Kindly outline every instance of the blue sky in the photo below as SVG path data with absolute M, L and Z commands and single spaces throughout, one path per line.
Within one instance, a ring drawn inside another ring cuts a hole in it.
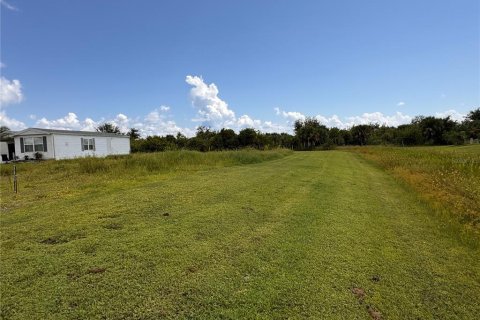
M 74 129 L 90 129 L 103 121 L 112 121 L 124 128 L 136 126 L 145 134 L 164 134 L 180 130 L 190 135 L 198 125 L 207 124 L 214 128 L 229 127 L 237 130 L 249 126 L 266 131 L 290 130 L 292 122 L 305 116 L 316 116 L 327 125 L 347 126 L 358 123 L 375 121 L 394 125 L 410 121 L 414 115 L 451 115 L 458 118 L 479 105 L 480 71 L 480 8 L 477 0 L 405 1 L 136 1 L 53 1 L 1 0 L 1 48 L 2 106 L 0 122 L 16 129 L 32 126 Z

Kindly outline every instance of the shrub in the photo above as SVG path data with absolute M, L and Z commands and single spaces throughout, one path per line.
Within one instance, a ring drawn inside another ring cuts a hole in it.
M 324 150 L 334 150 L 336 148 L 336 144 L 335 144 L 331 141 L 330 141 L 326 142 L 326 143 L 322 145 L 321 149 Z

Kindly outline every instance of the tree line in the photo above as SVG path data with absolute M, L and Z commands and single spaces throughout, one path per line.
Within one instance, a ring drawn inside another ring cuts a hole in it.
M 467 143 L 470 139 L 477 140 L 480 138 L 480 108 L 470 111 L 464 121 L 460 122 L 454 121 L 449 117 L 417 116 L 408 124 L 400 125 L 396 127 L 374 124 L 355 125 L 348 129 L 328 128 L 320 123 L 316 118 L 308 118 L 302 121 L 296 121 L 294 127 L 295 137 L 300 145 L 296 146 L 301 149 L 312 149 L 320 147 L 351 145 L 399 145 L 404 146 L 427 145 L 457 145 Z
M 278 148 L 287 148 L 297 150 L 331 149 L 337 146 L 392 145 L 406 146 L 425 145 L 456 145 L 468 143 L 471 139 L 477 142 L 480 138 L 480 107 L 469 112 L 464 121 L 460 122 L 454 121 L 449 117 L 417 116 L 408 124 L 400 125 L 395 127 L 377 124 L 369 124 L 355 125 L 348 129 L 328 128 L 316 119 L 311 117 L 303 120 L 297 120 L 294 124 L 294 134 L 284 133 L 263 133 L 252 128 L 241 129 L 238 133 L 231 129 L 214 130 L 204 126 L 198 127 L 195 136 L 189 138 L 181 133 L 174 135 L 140 137 L 139 130 L 133 128 L 127 133 L 131 138 L 131 144 L 132 152 L 152 152 L 183 149 L 202 151 L 229 150 L 243 148 L 269 149 Z M 99 131 L 121 133 L 118 127 L 107 123 L 96 129 Z

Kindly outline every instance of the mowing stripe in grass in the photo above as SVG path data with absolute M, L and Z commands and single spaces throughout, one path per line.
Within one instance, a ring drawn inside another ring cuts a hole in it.
M 123 184 L 120 180 L 97 189 L 103 196 L 89 199 L 81 194 L 54 202 L 40 201 L 35 205 L 36 215 L 31 212 L 33 206 L 17 209 L 2 217 L 2 249 L 1 272 L 2 314 L 9 318 L 104 318 L 113 319 L 136 318 L 291 318 L 368 319 L 368 307 L 391 319 L 473 318 L 480 310 L 475 301 L 480 299 L 480 252 L 443 231 L 443 222 L 429 212 L 413 193 L 398 184 L 392 177 L 350 153 L 334 152 L 298 152 L 285 158 L 263 163 L 182 174 L 153 176 L 139 182 Z M 46 244 L 39 241 L 54 236 L 69 240 L 55 244 Z M 352 293 L 352 288 L 360 288 L 366 292 L 362 302 Z M 28 211 L 30 219 L 22 219 Z

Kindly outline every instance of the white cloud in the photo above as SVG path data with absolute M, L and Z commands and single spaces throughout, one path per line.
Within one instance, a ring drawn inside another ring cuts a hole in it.
M 36 121 L 35 127 L 68 130 L 95 131 L 97 126 L 107 122 L 119 127 L 120 131 L 126 133 L 132 128 L 137 128 L 142 136 L 155 135 L 164 135 L 171 134 L 175 135 L 180 132 L 188 136 L 192 136 L 196 133 L 193 129 L 180 127 L 172 120 L 168 120 L 165 114 L 171 108 L 164 106 L 152 111 L 142 118 L 130 118 L 126 115 L 121 113 L 110 119 L 102 118 L 96 121 L 90 118 L 86 118 L 81 121 L 76 114 L 72 112 L 61 118 L 50 120 L 44 117 Z
M 0 126 L 5 126 L 14 131 L 16 131 L 24 129 L 27 127 L 26 124 L 18 120 L 11 118 L 8 117 L 4 110 L 0 110 Z
M 5 0 L 0 0 L 0 5 L 3 6 L 8 9 L 14 11 L 19 11 L 17 10 L 19 9 L 14 6 L 10 4 Z
M 273 124 L 271 122 L 267 123 L 253 118 L 246 114 L 236 118 L 235 112 L 229 108 L 228 103 L 219 97 L 219 91 L 217 87 L 214 83 L 209 84 L 205 83 L 202 77 L 188 75 L 186 78 L 186 82 L 192 86 L 190 93 L 192 105 L 197 109 L 197 114 L 198 118 L 192 120 L 195 122 L 199 122 L 214 129 L 229 128 L 238 131 L 245 128 L 252 128 L 265 131 L 266 132 L 271 132 L 275 128 L 280 127 Z
M 292 122 L 292 123 L 298 120 L 305 120 L 306 116 L 299 112 L 290 112 L 284 111 L 278 108 L 274 108 L 275 111 L 277 115 L 279 115 L 286 119 L 288 120 L 286 121 Z
M 218 96 L 219 92 L 218 87 L 213 83 L 207 85 L 201 77 L 188 75 L 185 80 L 187 83 L 193 87 L 190 90 L 190 96 L 192 100 L 192 104 L 197 110 L 199 118 L 194 121 L 200 121 L 209 126 L 216 128 L 221 128 L 227 122 L 235 121 L 235 113 L 229 108 L 227 103 Z
M 163 111 L 169 111 L 170 109 L 170 107 L 168 106 L 162 105 L 161 107 L 160 105 L 160 110 Z
M 451 109 L 443 112 L 439 112 L 435 113 L 435 116 L 441 118 L 445 118 L 449 115 L 451 119 L 455 121 L 462 122 L 464 119 L 465 121 L 466 114 L 463 114 L 453 109 Z
M 321 115 L 317 115 L 315 118 L 322 124 L 328 127 L 346 128 L 348 126 L 347 125 L 343 123 L 337 115 L 334 115 L 330 117 L 325 117 Z
M 80 130 L 89 131 L 89 121 L 87 121 L 88 118 L 83 121 L 80 121 L 75 113 L 69 112 L 67 115 L 61 118 L 53 120 L 49 120 L 44 117 L 40 119 L 35 123 L 37 127 L 54 129 L 69 130 Z
M 165 112 L 169 111 L 171 107 L 162 106 L 158 109 L 155 109 L 143 118 L 143 121 L 137 121 L 132 127 L 138 128 L 142 136 L 156 135 L 163 136 L 168 134 L 175 135 L 179 132 L 187 136 L 193 136 L 196 132 L 192 129 L 179 127 L 174 120 L 168 120 Z
M 262 123 L 260 120 L 256 120 L 247 115 L 242 115 L 240 118 L 236 119 L 237 120 L 233 123 L 231 124 L 233 125 L 240 129 L 249 128 L 257 128 L 261 127 Z
M 412 116 L 406 115 L 402 113 L 397 111 L 396 113 L 390 116 L 384 114 L 380 112 L 367 113 L 363 113 L 361 116 L 347 117 L 347 122 L 343 122 L 346 127 L 350 127 L 354 125 L 375 123 L 377 124 L 389 126 L 398 126 L 398 125 L 410 123 L 413 118 Z
M 349 128 L 354 125 L 376 123 L 389 126 L 397 126 L 401 124 L 410 123 L 413 117 L 397 112 L 391 116 L 385 115 L 380 112 L 374 112 L 372 113 L 364 113 L 359 116 L 355 116 L 347 117 L 342 120 L 338 115 L 326 116 L 320 114 L 315 116 L 314 117 L 322 124 L 328 127 Z M 275 110 L 277 115 L 287 119 L 287 123 L 291 123 L 295 120 L 304 120 L 306 117 L 303 113 L 289 111 L 291 112 L 284 111 L 276 107 Z
M 22 87 L 20 81 L 15 79 L 13 80 L 9 80 L 2 76 L 0 79 L 0 107 L 2 107 L 10 104 L 19 103 L 24 99 L 23 94 L 21 89 Z
M 397 107 L 398 105 L 400 107 L 405 105 L 405 102 L 401 101 L 397 103 Z

